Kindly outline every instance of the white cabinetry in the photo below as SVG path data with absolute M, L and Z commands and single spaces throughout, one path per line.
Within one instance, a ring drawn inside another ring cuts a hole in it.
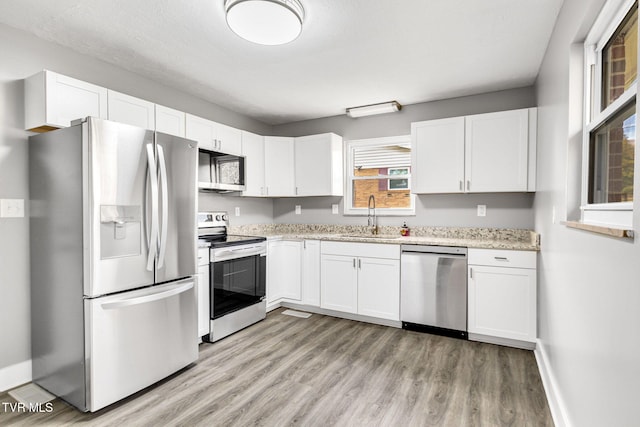
M 155 117 L 156 131 L 180 137 L 185 137 L 186 133 L 185 129 L 186 123 L 186 115 L 184 112 L 160 105 L 156 104 L 155 107 Z
M 532 348 L 536 339 L 536 251 L 514 251 L 479 249 L 470 248 L 468 254 L 469 271 L 468 294 L 468 330 L 470 339 Z
M 400 270 L 400 246 L 396 245 L 332 242 L 321 242 L 321 308 L 391 320 L 399 320 Z
M 302 241 L 292 240 L 276 240 L 268 242 L 267 267 L 267 305 L 273 305 L 282 299 L 286 299 L 300 302 L 301 296 Z
M 326 133 L 295 138 L 295 196 L 343 196 L 342 137 L 332 133 Z
M 186 114 L 186 138 L 198 141 L 199 148 L 231 154 L 241 155 L 242 151 L 242 138 L 240 130 L 224 125 L 196 116 L 190 114 Z
M 265 169 L 265 195 L 273 197 L 291 197 L 295 195 L 294 150 L 294 138 L 288 137 L 280 137 L 266 136 L 264 141 Z
M 108 119 L 117 122 L 127 124 L 145 129 L 155 130 L 155 104 L 151 102 L 112 90 L 108 90 Z
M 536 143 L 537 109 L 521 109 L 515 110 L 412 123 L 412 165 L 413 189 L 414 193 L 515 192 L 535 191 Z
M 35 132 L 44 132 L 58 128 L 70 126 L 71 121 L 89 116 L 107 119 L 107 89 L 79 80 L 46 70 L 25 79 L 25 128 Z
M 242 194 L 245 196 L 257 197 L 264 196 L 265 186 L 265 154 L 264 137 L 250 132 L 242 131 L 242 144 L 243 156 L 245 156 L 245 190 Z
M 205 335 L 209 334 L 210 328 L 210 291 L 209 248 L 198 248 L 198 280 L 196 293 L 197 297 L 198 317 L 198 337 L 200 338 Z
M 320 241 L 316 240 L 303 240 L 302 263 L 302 303 L 306 305 L 320 307 L 320 279 L 321 275 L 320 268 Z

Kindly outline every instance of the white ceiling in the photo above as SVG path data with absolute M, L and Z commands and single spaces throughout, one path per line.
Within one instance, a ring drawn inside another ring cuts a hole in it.
M 347 107 L 397 100 L 403 105 L 531 85 L 535 80 L 561 4 L 561 0 L 302 0 L 306 14 L 302 35 L 290 44 L 279 46 L 254 45 L 239 38 L 226 27 L 223 0 L 1 0 L 0 5 L 0 22 L 15 27 L 171 86 L 270 124 L 277 124 L 342 114 Z

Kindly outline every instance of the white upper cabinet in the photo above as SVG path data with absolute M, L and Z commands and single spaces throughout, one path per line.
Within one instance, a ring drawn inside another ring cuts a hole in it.
M 155 113 L 156 131 L 180 137 L 185 137 L 186 135 L 185 129 L 186 123 L 186 115 L 184 112 L 160 105 L 155 104 Z
M 265 195 L 273 197 L 291 197 L 295 196 L 294 149 L 294 138 L 288 137 L 281 137 L 265 136 L 264 141 L 265 165 Z
M 523 109 L 412 123 L 412 167 L 413 187 L 414 193 L 443 193 L 520 192 L 535 191 L 536 147 L 536 139 L 537 113 L 536 109 Z
M 411 168 L 412 188 L 415 193 L 453 193 L 464 192 L 464 176 L 465 122 L 464 116 L 451 118 L 412 123 L 411 127 L 412 139 L 412 163 Z
M 528 181 L 529 109 L 508 111 L 470 116 L 465 118 L 465 181 L 466 190 L 470 192 L 522 192 L 527 191 Z
M 242 155 L 245 156 L 245 190 L 242 194 L 245 196 L 257 197 L 265 195 L 265 158 L 264 137 L 250 132 L 242 131 Z
M 90 116 L 107 119 L 107 89 L 46 70 L 25 79 L 25 129 L 37 132 L 44 132 L 58 128 L 69 127 L 72 121 Z
M 295 138 L 295 196 L 343 196 L 342 137 L 332 133 L 328 133 Z
M 199 142 L 199 148 L 231 154 L 242 155 L 242 137 L 241 130 L 224 125 L 196 116 L 190 114 L 186 114 L 186 138 L 195 140 Z
M 109 120 L 127 124 L 150 130 L 155 130 L 155 104 L 151 102 L 112 90 L 108 90 L 108 118 Z

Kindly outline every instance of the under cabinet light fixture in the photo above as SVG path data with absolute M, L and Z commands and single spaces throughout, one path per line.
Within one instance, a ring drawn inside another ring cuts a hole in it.
M 294 40 L 301 34 L 304 17 L 304 9 L 299 0 L 225 0 L 225 8 L 227 24 L 233 32 L 242 38 L 251 42 L 264 45 L 279 45 L 288 43 Z
M 346 108 L 346 114 L 350 117 L 355 118 L 360 117 L 387 113 L 396 112 L 402 109 L 402 105 L 395 101 L 388 102 L 356 107 Z

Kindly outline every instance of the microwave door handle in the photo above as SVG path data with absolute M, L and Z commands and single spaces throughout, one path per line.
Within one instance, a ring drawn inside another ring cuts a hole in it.
M 157 269 L 162 268 L 164 264 L 167 245 L 168 221 L 168 207 L 169 203 L 168 199 L 167 170 L 163 148 L 161 145 L 157 145 L 158 156 L 160 185 L 162 201 L 161 210 L 161 222 L 159 243 L 160 244 Z
M 157 227 L 158 195 L 157 169 L 153 147 L 153 144 L 149 143 L 147 146 L 147 165 L 148 179 L 150 184 L 151 198 L 151 225 L 148 237 L 148 248 L 147 265 L 146 267 L 148 271 L 153 271 L 157 245 L 158 231 Z

